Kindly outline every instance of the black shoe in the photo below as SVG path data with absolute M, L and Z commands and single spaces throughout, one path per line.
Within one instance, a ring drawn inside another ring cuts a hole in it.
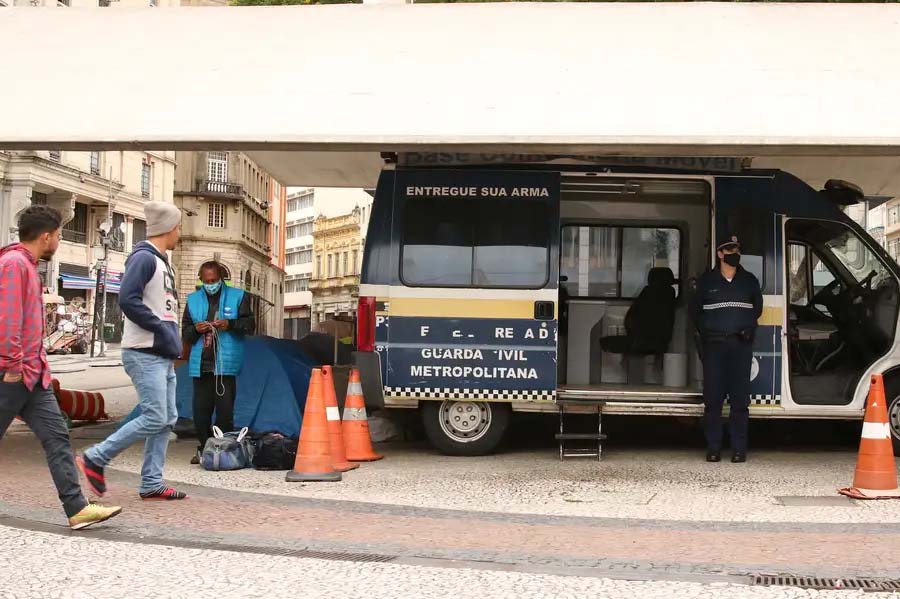
M 200 453 L 196 452 L 192 457 L 190 461 L 191 466 L 192 465 L 199 465 L 200 463 Z
M 708 450 L 706 454 L 706 462 L 721 462 L 721 452 L 718 450 Z
M 95 495 L 102 497 L 106 492 L 107 488 L 105 479 L 104 468 L 99 466 L 88 459 L 86 455 L 76 456 L 76 464 L 84 475 L 89 487 Z
M 732 454 L 731 463 L 745 463 L 747 459 L 746 452 L 736 451 Z

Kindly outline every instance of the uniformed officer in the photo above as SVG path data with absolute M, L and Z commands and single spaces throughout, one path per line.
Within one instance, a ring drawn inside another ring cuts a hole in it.
M 721 459 L 723 430 L 721 416 L 724 400 L 728 397 L 730 408 L 730 435 L 733 454 L 731 462 L 738 463 L 746 461 L 748 439 L 750 378 L 753 340 L 758 320 L 762 311 L 762 295 L 758 279 L 740 266 L 741 252 L 737 236 L 728 236 L 719 240 L 717 247 L 718 267 L 701 275 L 698 281 L 691 307 L 692 316 L 701 338 L 704 382 L 703 396 L 705 407 L 704 421 L 707 446 L 706 461 L 717 462 Z

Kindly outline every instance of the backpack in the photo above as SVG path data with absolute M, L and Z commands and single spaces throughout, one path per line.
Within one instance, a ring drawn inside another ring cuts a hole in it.
M 245 468 L 249 466 L 252 458 L 249 440 L 245 439 L 248 430 L 245 426 L 240 432 L 223 433 L 218 427 L 213 426 L 213 437 L 208 439 L 201 454 L 200 463 L 205 470 L 214 471 L 236 470 Z
M 268 432 L 255 436 L 254 443 L 254 454 L 252 460 L 253 467 L 259 470 L 291 470 L 295 462 L 298 442 L 296 438 L 287 437 L 277 432 Z

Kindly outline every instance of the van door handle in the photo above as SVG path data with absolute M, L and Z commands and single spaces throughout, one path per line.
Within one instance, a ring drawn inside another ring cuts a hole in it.
M 536 301 L 534 304 L 534 319 L 539 320 L 553 320 L 555 315 L 555 304 L 551 301 Z

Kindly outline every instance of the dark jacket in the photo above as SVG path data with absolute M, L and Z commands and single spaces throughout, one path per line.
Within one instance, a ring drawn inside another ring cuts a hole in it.
M 706 272 L 697 280 L 697 287 L 691 302 L 691 315 L 695 326 L 704 340 L 709 340 L 719 337 L 739 335 L 743 332 L 753 333 L 758 325 L 758 320 L 762 312 L 763 302 L 759 280 L 752 274 L 739 265 L 731 282 L 724 278 L 718 268 Z

